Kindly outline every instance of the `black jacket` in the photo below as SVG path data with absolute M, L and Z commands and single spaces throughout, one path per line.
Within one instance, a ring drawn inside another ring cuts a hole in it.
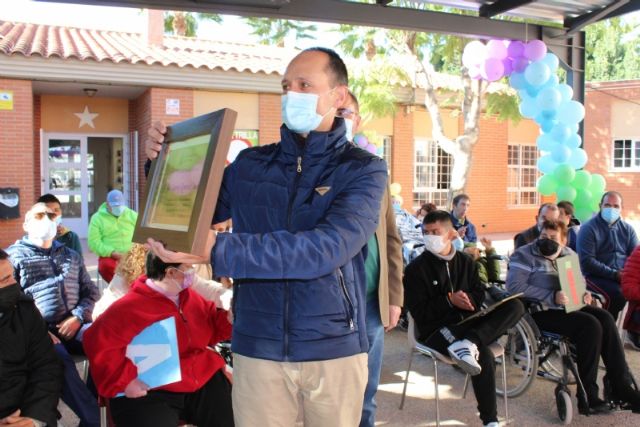
M 430 252 L 426 251 L 407 266 L 403 280 L 405 291 L 405 305 L 414 319 L 419 333 L 419 340 L 424 341 L 435 331 L 444 326 L 455 324 L 473 312 L 458 309 L 449 302 L 448 293 L 462 290 L 468 294 L 477 310 L 481 307 L 485 297 L 484 287 L 479 280 L 477 266 L 469 256 L 457 250 L 452 260 L 446 261 L 434 255 Z
M 538 238 L 540 234 L 540 229 L 539 231 L 537 224 L 517 234 L 514 238 L 514 250 L 519 248 L 519 247 L 523 246 L 532 242 Z
M 57 426 L 57 406 L 62 387 L 62 365 L 55 352 L 44 321 L 31 298 L 21 295 L 15 309 L 4 313 L 0 313 L 0 418 L 6 417 L 17 409 L 21 409 L 21 416 L 35 419 L 46 423 L 51 426 Z

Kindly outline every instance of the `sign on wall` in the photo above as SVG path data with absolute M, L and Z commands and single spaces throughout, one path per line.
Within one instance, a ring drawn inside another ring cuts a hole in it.
M 168 115 L 180 115 L 180 99 L 169 99 L 169 98 L 165 100 L 165 114 Z
M 11 91 L 4 90 L 0 90 L 0 110 L 13 110 L 14 106 L 13 105 L 13 92 Z

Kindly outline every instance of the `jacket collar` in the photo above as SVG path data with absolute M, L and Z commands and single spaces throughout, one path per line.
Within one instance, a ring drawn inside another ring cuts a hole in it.
M 23 238 L 15 243 L 27 247 L 30 249 L 39 252 L 50 253 L 57 250 L 64 245 L 54 239 L 50 248 L 43 248 L 34 244 L 29 240 L 28 236 L 24 236 Z
M 147 298 L 156 298 L 160 299 L 164 301 L 170 301 L 169 299 L 160 293 L 146 285 L 147 275 L 140 275 L 134 282 L 131 287 L 131 291 L 132 291 Z M 184 302 L 190 290 L 186 289 L 179 293 L 179 299 L 181 305 Z
M 284 153 L 297 157 L 303 154 L 314 156 L 321 156 L 342 146 L 348 142 L 346 138 L 346 127 L 344 123 L 344 119 L 336 117 L 332 129 L 327 132 L 318 132 L 314 131 L 310 132 L 306 139 L 298 134 L 293 132 L 283 124 L 280 129 L 281 137 L 281 146 Z

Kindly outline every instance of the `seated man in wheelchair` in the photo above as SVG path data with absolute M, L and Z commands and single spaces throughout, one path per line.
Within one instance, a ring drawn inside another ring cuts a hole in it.
M 471 257 L 453 248 L 452 241 L 457 237 L 448 212 L 438 210 L 428 213 L 424 219 L 425 251 L 406 267 L 404 279 L 405 305 L 414 319 L 418 334 L 417 339 L 436 352 L 449 355 L 458 366 L 472 376 L 472 382 L 481 419 L 486 426 L 497 426 L 497 417 L 494 356 L 488 346 L 519 321 L 524 312 L 524 305 L 518 300 L 512 300 L 503 304 L 489 314 L 459 323 L 481 309 L 485 296 L 485 286 L 480 282 L 477 266 Z
M 585 306 L 580 310 L 568 313 L 563 309 L 569 298 L 561 291 L 556 259 L 574 253 L 566 246 L 567 226 L 559 220 L 543 221 L 540 237 L 536 240 L 519 248 L 510 258 L 506 287 L 510 293 L 524 293 L 524 297 L 539 302 L 543 310 L 531 314 L 540 329 L 567 337 L 574 346 L 579 375 L 586 391 L 589 409 L 578 406 L 581 413 L 601 413 L 609 411 L 609 404 L 600 398 L 597 377 L 599 360 L 601 355 L 607 370 L 606 376 L 611 387 L 611 396 L 605 396 L 611 400 L 627 403 L 634 412 L 640 411 L 640 393 L 636 390 L 626 361 L 624 352 L 613 317 L 609 312 L 591 305 L 592 297 L 588 291 L 584 296 Z

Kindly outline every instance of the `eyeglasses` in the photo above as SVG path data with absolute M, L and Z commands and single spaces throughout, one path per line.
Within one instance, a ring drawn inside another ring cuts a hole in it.
M 344 118 L 353 119 L 356 115 L 357 117 L 358 113 L 348 108 L 339 108 L 336 115 L 339 117 Z
M 38 220 L 42 220 L 43 219 L 45 215 L 51 220 L 53 221 L 58 216 L 56 213 L 52 212 L 38 212 L 33 214 L 33 217 Z

